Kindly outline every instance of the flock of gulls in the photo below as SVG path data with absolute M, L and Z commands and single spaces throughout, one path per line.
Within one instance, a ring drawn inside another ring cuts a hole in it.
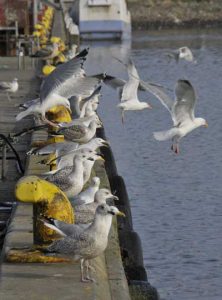
M 112 221 L 112 216 L 116 215 L 125 216 L 113 204 L 113 200 L 118 200 L 118 197 L 112 194 L 109 189 L 100 188 L 100 177 L 91 177 L 91 171 L 96 160 L 104 160 L 99 151 L 99 147 L 109 146 L 108 142 L 96 136 L 96 130 L 102 126 L 102 122 L 96 112 L 99 104 L 101 87 L 105 84 L 117 90 L 119 95 L 120 103 L 116 106 L 120 109 L 123 123 L 125 111 L 151 109 L 151 105 L 138 99 L 138 89 L 150 93 L 160 100 L 169 112 L 174 125 L 168 130 L 154 133 L 154 138 L 159 141 L 172 140 L 172 149 L 175 153 L 179 154 L 179 141 L 191 131 L 201 126 L 207 126 L 206 120 L 202 118 L 195 118 L 194 111 L 196 100 L 195 90 L 189 80 L 179 79 L 176 84 L 175 91 L 175 100 L 171 99 L 160 84 L 145 82 L 140 77 L 131 58 L 127 64 L 121 63 L 127 68 L 128 76 L 128 81 L 105 74 L 87 75 L 84 69 L 84 65 L 89 49 L 84 49 L 76 54 L 76 47 L 73 47 L 74 54 L 67 53 L 67 61 L 58 65 L 43 79 L 40 89 L 39 97 L 28 101 L 21 105 L 22 110 L 16 117 L 17 122 L 27 116 L 32 115 L 48 127 L 52 135 L 63 134 L 64 142 L 50 144 L 43 147 L 33 148 L 27 153 L 31 155 L 43 155 L 51 153 L 55 153 L 57 169 L 42 175 L 44 179 L 56 185 L 67 195 L 75 211 L 75 224 L 70 224 L 45 216 L 40 216 L 41 221 L 48 227 L 56 231 L 61 237 L 43 250 L 47 252 L 56 252 L 70 255 L 81 262 L 81 278 L 82 282 L 95 281 L 89 274 L 90 265 L 89 261 L 104 252 L 107 246 L 109 233 Z M 73 120 L 69 122 L 54 122 L 47 117 L 47 111 L 58 105 L 63 106 L 70 112 L 72 111 Z M 169 58 L 177 61 L 184 59 L 191 63 L 195 61 L 189 48 L 183 47 L 167 54 Z M 0 90 L 8 94 L 17 92 L 19 82 L 15 79 L 11 82 L 0 82 Z M 59 48 L 53 43 L 50 54 L 50 49 L 44 53 L 37 52 L 34 57 L 40 57 L 49 60 Z M 44 159 L 40 163 L 50 164 L 53 162 Z M 111 205 L 106 204 L 111 199 Z M 84 188 L 86 183 L 88 187 Z

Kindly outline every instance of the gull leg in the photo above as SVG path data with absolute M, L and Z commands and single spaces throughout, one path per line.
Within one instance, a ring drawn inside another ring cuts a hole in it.
M 10 102 L 12 100 L 8 92 L 7 93 L 7 97 Z
M 84 264 L 85 260 L 83 259 L 80 260 L 81 275 L 81 282 L 88 282 L 93 281 L 88 278 L 89 277 L 84 277 Z
M 92 282 L 95 282 L 95 279 L 91 278 L 93 277 L 90 277 L 89 273 L 89 269 L 94 270 L 95 272 L 95 270 L 90 264 L 88 260 L 86 260 L 86 279 L 87 279 Z
M 50 121 L 44 116 L 44 118 L 42 115 L 42 121 L 50 125 L 50 126 L 57 127 L 59 126 L 55 123 Z
M 175 151 L 173 151 L 177 154 L 179 154 L 179 144 L 177 142 L 175 146 Z
M 122 124 L 124 124 L 124 108 L 123 110 L 122 108 L 121 115 Z

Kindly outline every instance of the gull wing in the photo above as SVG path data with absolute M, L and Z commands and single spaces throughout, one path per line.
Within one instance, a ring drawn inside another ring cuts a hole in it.
M 90 249 L 93 248 L 93 244 L 94 240 L 92 235 L 86 233 L 87 229 L 86 228 L 79 236 L 75 238 L 69 237 L 65 237 L 61 239 L 55 241 L 45 249 L 50 252 L 56 252 L 65 254 L 80 255 L 86 253 L 86 254 L 91 253 Z
M 140 80 L 139 77 L 137 70 L 131 59 L 130 59 L 128 64 L 127 67 L 127 68 L 129 79 L 125 84 L 123 87 L 122 95 L 121 98 L 121 102 L 123 101 L 127 101 L 133 99 L 137 99 L 137 92 Z
M 84 75 L 83 64 L 86 58 L 85 57 L 88 53 L 88 49 L 84 49 L 84 50 L 77 55 L 77 56 L 65 63 L 58 66 L 52 73 L 48 75 L 42 83 L 42 84 L 40 88 L 40 99 L 42 103 L 52 91 L 60 94 L 59 90 L 68 90 L 70 85 L 71 87 L 72 85 L 75 77 L 82 76 Z
M 99 86 L 95 88 L 95 89 L 90 96 L 89 96 L 85 98 L 81 101 L 82 103 L 83 104 L 84 104 L 90 100 L 91 99 L 95 97 L 95 96 L 99 96 L 100 94 L 100 92 L 102 87 L 100 84 Z
M 73 126 L 66 128 L 59 129 L 59 134 L 63 134 L 66 140 L 72 141 L 74 139 L 80 139 L 85 136 L 86 133 L 88 129 L 86 126 L 80 125 L 73 125 Z
M 7 90 L 11 88 L 11 82 L 0 82 L 0 90 Z
M 104 79 L 104 83 L 109 86 L 113 88 L 114 89 L 121 88 L 125 85 L 126 81 L 122 79 L 115 77 L 114 77 L 110 75 L 106 75 L 106 78 Z
M 69 98 L 72 96 L 74 96 L 84 98 L 91 97 L 94 92 L 98 87 L 103 79 L 105 75 L 104 74 L 100 74 L 100 77 L 98 74 L 98 77 L 92 76 L 87 76 L 78 78 L 72 83 L 72 87 L 70 86 L 69 90 L 64 91 L 63 94 L 64 97 Z
M 160 101 L 165 108 L 170 112 L 170 115 L 172 112 L 172 108 L 174 104 L 174 101 L 162 90 L 164 89 L 156 85 L 152 84 L 149 83 L 142 80 L 140 80 L 140 82 L 141 86 L 145 89 L 150 93 L 160 100 Z
M 175 89 L 176 100 L 172 112 L 175 125 L 183 122 L 188 120 L 189 119 L 193 120 L 194 118 L 194 109 L 196 101 L 196 98 L 194 89 L 190 82 L 187 80 L 178 80 Z

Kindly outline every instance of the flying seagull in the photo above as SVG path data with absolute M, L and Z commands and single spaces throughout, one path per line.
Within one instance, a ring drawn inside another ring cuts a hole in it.
M 196 102 L 196 97 L 194 89 L 190 82 L 187 80 L 178 80 L 176 85 L 175 92 L 176 97 L 175 101 L 172 100 L 167 96 L 160 95 L 162 96 L 158 98 L 161 102 L 167 109 L 170 112 L 173 122 L 174 127 L 166 131 L 154 132 L 154 139 L 161 141 L 172 139 L 173 143 L 171 148 L 177 155 L 179 152 L 179 143 L 180 139 L 188 134 L 188 133 L 201 126 L 208 127 L 206 120 L 202 118 L 195 118 L 194 114 L 194 110 Z
M 127 68 L 129 79 L 124 85 L 122 90 L 121 97 L 121 102 L 117 105 L 121 110 L 122 118 L 122 122 L 124 122 L 124 112 L 127 110 L 142 110 L 146 108 L 151 108 L 151 106 L 146 102 L 140 102 L 137 94 L 140 81 L 140 79 L 137 71 L 136 68 L 131 59 L 130 58 Z

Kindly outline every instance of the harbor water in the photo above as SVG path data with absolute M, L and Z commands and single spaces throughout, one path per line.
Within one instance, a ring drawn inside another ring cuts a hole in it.
M 169 88 L 168 94 L 173 98 L 175 84 L 178 79 L 189 79 L 195 89 L 198 99 L 195 112 L 196 116 L 205 118 L 210 126 L 206 129 L 202 127 L 194 131 L 181 141 L 180 154 L 176 156 L 170 149 L 171 141 L 160 142 L 153 139 L 153 132 L 171 128 L 172 121 L 169 113 L 153 95 L 143 92 L 139 93 L 140 99 L 149 102 L 154 109 L 134 112 L 126 112 L 124 127 L 121 122 L 120 112 L 116 107 L 119 101 L 117 92 L 107 87 L 103 88 L 99 113 L 104 123 L 106 135 L 110 142 L 115 158 L 119 174 L 123 176 L 127 187 L 131 205 L 135 230 L 139 233 L 142 241 L 144 261 L 150 283 L 157 288 L 162 300 L 222 300 L 222 241 L 221 237 L 222 219 L 222 203 L 221 199 L 222 189 L 222 120 L 221 116 L 222 108 L 222 30 L 188 31 L 164 31 L 157 32 L 139 32 L 133 34 L 132 45 L 128 43 L 124 44 L 102 43 L 88 44 L 90 48 L 87 69 L 87 74 L 93 74 L 102 72 L 122 78 L 127 79 L 126 68 L 115 59 L 117 58 L 127 62 L 127 58 L 131 55 L 143 80 L 159 83 Z M 192 50 L 196 60 L 195 64 L 182 61 L 178 63 L 167 59 L 166 52 L 186 45 Z

